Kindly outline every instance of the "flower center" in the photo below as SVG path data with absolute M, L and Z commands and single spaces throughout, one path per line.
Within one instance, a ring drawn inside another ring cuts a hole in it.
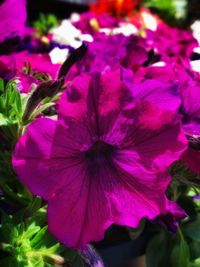
M 94 143 L 85 153 L 86 158 L 93 161 L 95 160 L 102 159 L 106 159 L 111 156 L 114 150 L 114 146 L 113 146 L 102 141 L 98 141 Z

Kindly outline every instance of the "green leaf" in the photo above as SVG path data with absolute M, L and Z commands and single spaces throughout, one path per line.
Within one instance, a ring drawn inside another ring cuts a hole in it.
M 45 267 L 45 264 L 43 259 L 42 256 L 37 257 L 39 258 L 33 257 L 27 262 L 29 263 L 28 267 Z
M 186 11 L 187 4 L 187 0 L 144 0 L 144 5 L 151 9 L 155 12 L 159 14 L 159 16 L 165 20 L 170 24 L 180 24 L 181 20 L 184 21 L 185 17 L 186 19 L 187 9 Z
M 73 266 L 80 267 L 84 267 L 84 265 L 83 261 L 80 256 L 77 256 L 73 262 L 72 261 Z
M 35 225 L 35 222 L 34 222 L 30 225 L 29 226 L 27 230 L 23 235 L 24 240 L 25 239 L 29 239 L 33 237 L 39 230 L 40 232 L 41 227 L 40 229 L 40 226 Z
M 176 246 L 173 247 L 170 259 L 171 261 L 171 266 L 174 267 L 189 267 L 189 259 L 190 257 L 189 252 L 189 248 L 182 234 L 179 229 L 179 242 L 174 245 Z
M 194 261 L 194 262 L 190 264 L 190 267 L 200 267 L 200 258 Z
M 9 223 L 10 225 L 12 222 L 13 217 L 12 216 L 7 214 L 7 213 L 4 212 L 4 210 L 0 209 L 1 215 L 2 213 L 1 222 L 3 226 Z
M 19 237 L 21 234 L 22 236 L 25 230 L 25 225 L 23 222 L 21 223 L 16 226 L 18 233 Z
M 197 260 L 195 259 L 200 258 L 200 242 L 199 242 L 192 240 L 193 241 L 189 242 L 190 253 L 191 257 L 190 255 L 191 260 Z
M 23 111 L 22 100 L 21 95 L 17 87 L 17 80 L 13 79 L 8 82 L 5 89 L 0 91 L 0 127 L 1 125 L 0 130 L 5 139 L 3 142 L 7 141 L 12 150 L 18 138 L 18 130 L 20 126 L 22 119 L 22 109 Z
M 31 116 L 31 120 L 38 116 L 39 114 L 46 110 L 46 109 L 55 105 L 55 103 L 49 102 L 51 103 L 42 104 L 41 107 L 40 107 L 34 112 L 33 113 Z
M 151 239 L 147 247 L 146 256 L 147 267 L 169 267 L 168 262 L 168 254 L 167 241 L 167 237 L 164 231 L 160 231 L 157 235 L 152 238 Z M 158 252 L 159 250 L 159 254 Z
M 38 20 L 33 23 L 34 28 L 37 29 L 40 35 L 43 35 L 49 32 L 50 29 L 58 25 L 58 20 L 55 15 L 50 14 L 46 15 L 44 14 L 40 14 Z
M 8 125 L 9 123 L 9 122 L 8 118 L 3 115 L 5 114 L 0 113 L 0 126 L 4 125 Z
M 0 79 L 0 94 L 4 92 L 4 80 L 2 79 Z
M 40 230 L 30 242 L 31 246 L 31 247 L 35 248 L 38 247 L 39 243 L 40 242 L 42 241 L 47 231 L 48 227 L 46 226 L 41 229 Z
M 7 243 L 13 244 L 18 236 L 18 232 L 16 227 L 9 223 L 5 224 L 7 225 L 4 224 L 1 229 L 1 236 L 2 236 L 4 241 Z
M 64 256 L 65 258 L 72 262 L 75 260 L 78 254 L 76 250 L 69 248 L 66 249 L 65 247 Z
M 5 258 L 1 260 L 0 261 L 0 266 L 5 267 L 19 267 L 17 262 L 15 258 L 11 256 Z
M 183 229 L 185 234 L 186 235 L 192 239 L 200 242 L 200 217 L 196 217 L 198 218 L 196 220 L 192 222 L 188 222 Z
M 49 248 L 42 249 L 39 251 L 43 251 L 41 252 L 47 255 L 50 254 L 55 254 L 57 251 L 60 245 L 61 244 L 57 243 L 55 244 Z
M 29 212 L 29 213 L 33 214 L 41 208 L 42 202 L 41 198 L 37 197 L 33 197 L 31 202 L 27 208 L 27 209 Z

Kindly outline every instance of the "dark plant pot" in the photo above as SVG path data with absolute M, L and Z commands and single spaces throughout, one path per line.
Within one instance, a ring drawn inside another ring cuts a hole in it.
M 139 237 L 133 240 L 111 245 L 97 248 L 96 250 L 101 257 L 105 265 L 105 267 L 111 267 L 124 266 L 129 262 L 137 258 L 145 253 L 145 248 L 148 241 L 149 237 L 146 233 L 142 233 Z

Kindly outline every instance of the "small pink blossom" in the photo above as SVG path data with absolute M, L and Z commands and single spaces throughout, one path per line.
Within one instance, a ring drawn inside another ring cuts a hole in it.
M 1 56 L 0 58 L 0 62 L 4 63 L 10 70 L 11 73 L 14 73 L 14 75 L 20 78 L 22 85 L 22 92 L 25 93 L 29 92 L 32 83 L 39 84 L 39 80 L 36 78 L 38 73 L 39 74 L 47 74 L 49 75 L 51 79 L 56 79 L 61 64 L 54 64 L 52 63 L 49 55 L 47 54 L 33 54 L 27 52 L 27 51 L 23 51 L 21 52 L 12 54 L 12 55 L 5 56 Z M 30 74 L 29 71 L 29 67 L 30 69 Z

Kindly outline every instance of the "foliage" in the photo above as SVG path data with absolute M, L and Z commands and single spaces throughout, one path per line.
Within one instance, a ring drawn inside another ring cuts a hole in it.
M 82 261 L 79 255 L 75 251 L 70 249 L 66 251 L 66 249 L 55 240 L 49 233 L 46 224 L 44 213 L 45 213 L 45 209 L 39 208 L 41 205 L 41 200 L 36 198 L 33 201 L 32 205 L 33 206 L 20 211 L 13 215 L 9 215 L 2 211 L 1 214 L 0 237 L 0 248 L 4 254 L 1 254 L 2 258 L 0 258 L 0 266 L 9 266 L 16 267 L 20 266 L 35 267 L 39 267 L 64 266 L 69 260 L 73 263 L 79 263 L 73 266 L 81 266 Z M 32 216 L 27 218 L 27 211 Z M 65 255 L 65 259 L 63 256 L 60 255 Z
M 159 14 L 162 18 L 170 24 L 179 25 L 185 20 L 187 15 L 186 11 L 187 5 L 187 1 L 185 0 L 164 0 L 166 1 L 158 0 L 144 0 L 144 5 L 151 9 L 155 12 Z
M 34 28 L 37 30 L 40 35 L 48 34 L 49 30 L 58 25 L 58 20 L 56 16 L 52 14 L 40 14 L 38 20 L 36 20 L 33 24 Z
M 24 131 L 26 127 L 34 118 L 53 105 L 57 96 L 42 98 L 33 108 L 32 112 L 26 120 L 24 118 L 24 113 L 26 110 L 28 102 L 33 93 L 31 92 L 26 95 L 20 94 L 18 87 L 19 81 L 15 79 L 5 83 L 0 79 L 0 134 L 1 138 L 0 151 L 0 186 L 1 190 L 0 197 L 0 204 L 1 208 L 0 213 L 0 266 L 17 267 L 23 266 L 32 267 L 40 267 L 61 266 L 67 266 L 69 261 L 75 266 L 79 267 L 83 266 L 82 260 L 80 256 L 75 250 L 67 249 L 57 242 L 48 232 L 47 227 L 45 203 L 39 198 L 33 196 L 19 181 L 11 166 L 11 159 L 12 151 L 17 140 Z
M 186 217 L 186 219 L 179 223 L 179 227 L 178 232 L 174 234 L 170 233 L 164 229 L 159 226 L 154 226 L 153 233 L 151 230 L 151 235 L 153 236 L 148 244 L 147 249 L 147 267 L 166 267 L 170 266 L 175 267 L 199 267 L 200 259 L 200 200 L 194 200 L 195 196 L 199 196 L 200 188 L 198 181 L 199 177 L 195 174 L 188 170 L 184 165 L 177 161 L 173 166 L 171 166 L 170 172 L 173 177 L 173 179 L 168 190 L 168 195 L 173 199 L 177 201 L 180 205 L 184 207 L 189 217 Z

